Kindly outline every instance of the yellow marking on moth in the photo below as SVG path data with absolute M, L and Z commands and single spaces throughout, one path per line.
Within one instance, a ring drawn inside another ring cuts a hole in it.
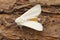
M 32 18 L 28 20 L 33 21 L 38 22 L 38 18 Z

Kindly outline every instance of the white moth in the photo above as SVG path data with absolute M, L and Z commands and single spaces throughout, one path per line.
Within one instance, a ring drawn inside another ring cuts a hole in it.
M 15 20 L 15 23 L 16 21 L 17 25 L 20 25 L 28 27 L 34 29 L 38 31 L 42 31 L 43 29 L 43 28 L 42 24 L 37 21 L 38 19 L 38 17 L 41 13 L 41 5 L 37 4 L 39 5 L 37 5 L 33 7 L 22 15 Z

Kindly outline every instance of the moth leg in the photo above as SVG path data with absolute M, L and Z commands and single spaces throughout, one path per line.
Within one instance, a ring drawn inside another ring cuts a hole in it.
M 20 26 L 20 29 L 23 30 L 23 26 Z

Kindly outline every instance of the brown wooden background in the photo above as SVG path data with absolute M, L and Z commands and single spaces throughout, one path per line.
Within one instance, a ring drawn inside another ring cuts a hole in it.
M 0 0 L 0 40 L 60 40 L 60 0 Z M 39 32 L 35 30 L 29 28 L 23 27 L 23 29 L 20 29 L 18 25 L 14 22 L 17 17 L 18 17 L 31 8 L 35 5 L 37 4 L 40 4 L 42 7 L 42 12 L 40 16 L 39 16 L 41 20 L 40 22 L 43 24 L 44 28 L 45 29 L 41 32 Z

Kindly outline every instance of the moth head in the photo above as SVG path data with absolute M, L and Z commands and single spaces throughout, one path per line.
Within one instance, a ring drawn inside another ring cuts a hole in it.
M 22 19 L 22 18 L 18 18 L 14 21 L 19 25 L 25 21 L 25 20 Z

